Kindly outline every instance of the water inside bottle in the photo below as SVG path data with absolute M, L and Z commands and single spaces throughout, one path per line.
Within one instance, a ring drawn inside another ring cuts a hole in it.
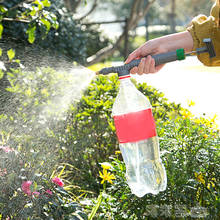
M 161 191 L 165 190 L 166 188 L 167 181 L 165 169 L 160 159 L 159 152 L 159 147 L 157 137 L 153 137 L 142 141 L 132 143 L 120 144 L 120 149 L 122 153 L 123 159 L 126 165 L 126 174 L 127 182 L 133 194 L 139 197 L 143 197 L 147 193 L 157 194 Z

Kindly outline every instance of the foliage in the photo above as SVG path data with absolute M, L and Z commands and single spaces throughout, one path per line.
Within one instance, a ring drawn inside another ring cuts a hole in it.
M 39 0 L 28 2 L 23 1 L 19 0 L 13 0 L 9 2 L 3 1 L 1 8 L 1 22 L 5 22 L 4 27 L 4 33 L 10 34 L 14 37 L 20 36 L 21 38 L 27 34 L 28 40 L 32 44 L 35 40 L 35 35 L 37 24 L 41 29 L 41 34 L 43 35 L 47 34 L 51 27 L 58 29 L 58 25 L 55 14 L 50 13 L 45 9 L 51 5 L 50 1 L 46 0 Z M 13 23 L 11 26 L 11 22 Z M 2 27 L 3 27 L 2 23 L 1 23 Z
M 32 158 L 26 158 L 26 155 L 19 152 L 8 146 L 0 146 L 0 193 L 0 219 L 66 219 L 87 219 L 86 215 L 82 210 L 78 203 L 73 200 L 71 195 L 59 183 L 62 181 L 57 177 L 51 180 L 48 177 L 48 173 L 45 173 L 43 167 L 35 167 L 31 166 L 30 159 Z M 59 182 L 56 180 L 59 179 Z
M 118 154 L 111 157 L 112 172 L 114 172 L 116 179 L 113 185 L 107 188 L 105 196 L 102 202 L 101 207 L 97 215 L 97 219 L 101 219 L 106 216 L 110 219 L 128 219 L 175 218 L 181 218 L 188 219 L 193 218 L 218 219 L 220 212 L 220 200 L 219 195 L 220 191 L 219 166 L 220 162 L 219 155 L 220 138 L 218 132 L 203 124 L 203 120 L 184 118 L 178 114 L 174 119 L 172 114 L 168 120 L 157 122 L 157 129 L 160 140 L 160 147 L 162 155 L 162 159 L 166 169 L 168 182 L 166 190 L 155 196 L 150 194 L 146 195 L 142 198 L 138 198 L 132 194 L 126 183 L 125 173 L 126 169 L 124 164 Z
M 6 40 L 10 38 L 16 39 L 16 42 L 26 45 L 28 44 L 23 40 L 28 40 L 29 43 L 34 43 L 43 48 L 52 50 L 54 53 L 61 54 L 73 60 L 81 63 L 85 62 L 86 57 L 90 56 L 100 49 L 108 45 L 108 41 L 106 37 L 101 36 L 99 31 L 97 31 L 97 27 L 89 27 L 86 29 L 81 26 L 80 22 L 74 20 L 72 14 L 66 11 L 64 1 L 52 0 L 40 0 L 25 2 L 18 0 L 14 0 L 9 2 L 4 1 L 1 7 L 1 21 L 0 32 Z
M 168 102 L 161 93 L 146 84 L 137 84 L 138 89 L 149 98 L 153 108 L 153 113 L 157 123 L 157 129 L 160 140 L 160 146 L 162 153 L 162 158 L 167 172 L 168 180 L 168 185 L 166 190 L 155 196 L 147 195 L 142 199 L 136 197 L 132 195 L 126 183 L 125 176 L 125 167 L 121 159 L 114 159 L 112 163 L 113 169 L 116 179 L 111 187 L 107 188 L 107 192 L 102 194 L 102 204 L 96 216 L 98 220 L 105 217 L 117 219 L 143 219 L 143 216 L 153 217 L 155 215 L 160 215 L 161 210 L 168 209 L 169 215 L 173 217 L 182 215 L 187 217 L 199 215 L 196 210 L 202 215 L 206 215 L 210 219 L 216 218 L 219 213 L 219 150 L 220 141 L 219 131 L 215 130 L 214 119 L 193 118 L 189 111 L 176 104 Z M 68 178 L 87 189 L 98 192 L 102 190 L 99 183 L 99 176 L 97 168 L 98 163 L 105 161 L 109 161 L 108 157 L 118 150 L 118 144 L 115 135 L 115 130 L 111 115 L 111 110 L 118 87 L 117 77 L 114 74 L 108 77 L 104 76 L 97 77 L 92 83 L 73 112 L 65 134 L 66 146 L 66 154 L 70 155 L 68 162 L 80 169 L 80 173 L 68 176 Z M 152 203 L 156 210 L 154 214 L 149 210 Z

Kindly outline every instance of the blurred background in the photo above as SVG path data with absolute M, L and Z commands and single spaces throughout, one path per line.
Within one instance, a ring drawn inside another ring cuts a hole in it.
M 82 1 L 76 0 L 50 0 L 50 7 L 44 7 L 42 13 L 39 13 L 40 1 L 22 0 L 10 0 L 12 1 L 1 0 L 1 8 L 2 24 L 4 27 L 2 41 L 10 38 L 17 43 L 27 44 L 24 40 L 29 37 L 29 42 L 54 51 L 61 53 L 71 59 L 87 66 L 101 61 L 114 59 L 123 61 L 130 52 L 147 40 L 167 34 L 185 30 L 190 24 L 193 17 L 199 14 L 204 14 L 208 16 L 213 2 L 209 0 L 187 0 L 183 1 L 171 0 L 107 0 L 103 1 L 99 0 L 86 0 Z M 31 2 L 38 2 L 37 7 L 30 6 Z M 34 41 L 30 39 L 31 33 L 34 37 Z M 55 28 L 59 23 L 59 27 Z

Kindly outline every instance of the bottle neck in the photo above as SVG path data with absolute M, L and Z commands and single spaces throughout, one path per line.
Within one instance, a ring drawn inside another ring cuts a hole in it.
M 123 76 L 119 77 L 120 83 L 122 86 L 125 85 L 131 84 L 130 75 L 126 75 L 128 76 Z

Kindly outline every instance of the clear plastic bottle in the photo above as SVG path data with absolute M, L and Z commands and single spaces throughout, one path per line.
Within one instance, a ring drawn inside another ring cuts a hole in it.
M 127 182 L 133 194 L 139 197 L 143 197 L 147 193 L 157 194 L 166 189 L 167 179 L 165 169 L 160 158 L 158 138 L 156 132 L 156 128 L 149 100 L 138 90 L 131 81 L 129 76 L 125 76 L 123 77 L 119 77 L 120 81 L 120 89 L 113 106 L 112 113 L 115 122 L 116 132 L 119 141 L 119 145 L 126 167 L 126 174 Z

